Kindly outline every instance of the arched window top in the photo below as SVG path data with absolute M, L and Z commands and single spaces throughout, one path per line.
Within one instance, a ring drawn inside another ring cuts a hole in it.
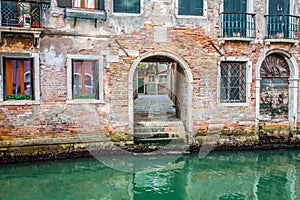
M 271 54 L 265 58 L 261 66 L 260 72 L 260 76 L 261 78 L 268 77 L 290 77 L 290 69 L 288 64 L 285 58 L 282 56 L 278 54 Z

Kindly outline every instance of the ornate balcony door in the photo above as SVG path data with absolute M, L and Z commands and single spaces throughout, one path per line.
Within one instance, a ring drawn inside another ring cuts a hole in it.
M 269 0 L 269 4 L 268 9 L 269 9 L 268 28 L 269 38 L 288 38 L 289 36 L 289 16 L 290 9 L 289 11 L 290 4 L 289 0 Z
M 244 37 L 246 36 L 247 24 L 246 15 L 245 15 L 247 11 L 247 1 L 245 0 L 224 0 L 224 27 L 223 31 L 224 31 L 223 35 L 227 37 Z

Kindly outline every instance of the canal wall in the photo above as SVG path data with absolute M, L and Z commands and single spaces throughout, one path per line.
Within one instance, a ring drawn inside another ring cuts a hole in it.
M 217 144 L 270 144 L 288 143 L 297 144 L 300 133 L 299 110 L 299 39 L 292 37 L 285 37 L 280 33 L 270 36 L 266 31 L 268 22 L 265 16 L 268 12 L 268 2 L 263 3 L 255 0 L 248 2 L 246 13 L 255 13 L 255 30 L 247 29 L 246 33 L 254 31 L 252 36 L 240 37 L 241 32 L 232 30 L 232 35 L 222 25 L 223 1 L 204 1 L 202 16 L 179 16 L 177 1 L 170 0 L 166 1 L 155 0 L 141 1 L 140 13 L 136 14 L 113 12 L 113 1 L 105 0 L 104 5 L 105 12 L 99 14 L 103 19 L 72 17 L 70 13 L 77 10 L 63 7 L 58 1 L 52 0 L 42 11 L 42 27 L 25 29 L 21 27 L 1 27 L 2 42 L 0 46 L 1 64 L 0 93 L 0 145 L 2 155 L 12 155 L 20 149 L 33 148 L 34 155 L 58 144 L 56 152 L 76 152 L 77 146 L 90 144 L 77 138 L 92 137 L 103 137 L 107 140 L 132 142 L 134 119 L 133 112 L 134 108 L 133 97 L 136 80 L 131 74 L 140 62 L 166 62 L 176 64 L 177 88 L 170 94 L 178 101 L 175 105 L 185 126 L 190 146 L 203 144 L 213 133 L 218 133 Z M 31 78 L 33 94 L 31 100 L 19 99 L 7 99 L 7 60 L 30 60 L 32 67 Z M 75 75 L 72 70 L 76 61 L 92 61 L 98 69 L 95 78 L 96 97 L 91 99 L 74 99 Z M 296 18 L 299 14 L 299 1 L 295 0 L 290 7 L 290 14 Z M 292 32 L 296 37 L 299 32 Z M 230 78 L 237 78 L 233 82 Z

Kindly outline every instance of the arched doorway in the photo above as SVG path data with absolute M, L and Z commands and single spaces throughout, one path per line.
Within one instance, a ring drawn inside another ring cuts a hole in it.
M 192 107 L 193 80 L 192 75 L 187 63 L 180 57 L 170 52 L 161 51 L 159 52 L 149 52 L 141 55 L 133 64 L 130 70 L 128 79 L 129 83 L 128 97 L 129 103 L 129 129 L 131 134 L 134 134 L 134 126 L 135 122 L 134 111 L 134 103 L 137 98 L 139 98 L 140 93 L 155 95 L 161 95 L 159 94 L 167 95 L 170 100 L 173 101 L 176 111 L 176 115 L 183 123 L 187 134 L 188 142 L 190 141 L 193 130 Z M 147 79 L 141 80 L 143 77 L 138 75 L 141 66 L 147 66 L 146 69 L 152 68 L 153 77 L 147 75 Z M 158 85 L 149 87 L 145 84 L 150 80 L 153 81 L 157 80 Z M 159 69 L 159 65 L 164 66 L 169 71 L 165 74 L 162 74 L 164 67 Z M 160 80 L 164 82 L 168 79 L 168 83 L 162 84 Z M 141 90 L 141 83 L 144 84 Z
M 258 122 L 256 127 L 258 131 L 259 122 L 278 123 L 287 123 L 291 130 L 295 130 L 296 126 L 297 118 L 297 99 L 298 77 L 298 69 L 296 61 L 290 56 L 290 54 L 282 50 L 275 49 L 268 52 L 263 58 L 259 64 L 258 69 L 256 73 L 257 78 L 256 81 L 256 110 Z

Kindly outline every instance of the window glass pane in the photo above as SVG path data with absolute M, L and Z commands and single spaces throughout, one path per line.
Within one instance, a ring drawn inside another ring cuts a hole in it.
M 246 63 L 238 62 L 222 62 L 221 65 L 221 70 L 220 91 L 220 96 L 221 102 L 232 102 L 230 103 L 239 102 L 245 102 L 246 100 Z
M 73 6 L 79 8 L 81 7 L 81 0 L 73 0 Z
M 94 9 L 95 9 L 95 0 L 85 0 L 85 8 Z
M 74 60 L 73 63 L 73 95 L 75 99 L 95 98 L 99 95 L 96 95 L 98 86 L 98 75 L 97 77 L 98 70 L 96 66 L 94 61 L 90 61 Z
M 140 0 L 114 0 L 113 3 L 113 11 L 117 13 L 140 13 Z
M 33 86 L 32 82 L 33 80 L 31 75 L 32 73 L 31 60 L 27 59 L 5 59 L 4 68 L 5 66 L 5 87 L 6 89 L 4 98 L 7 100 L 19 100 L 32 99 L 33 90 Z

